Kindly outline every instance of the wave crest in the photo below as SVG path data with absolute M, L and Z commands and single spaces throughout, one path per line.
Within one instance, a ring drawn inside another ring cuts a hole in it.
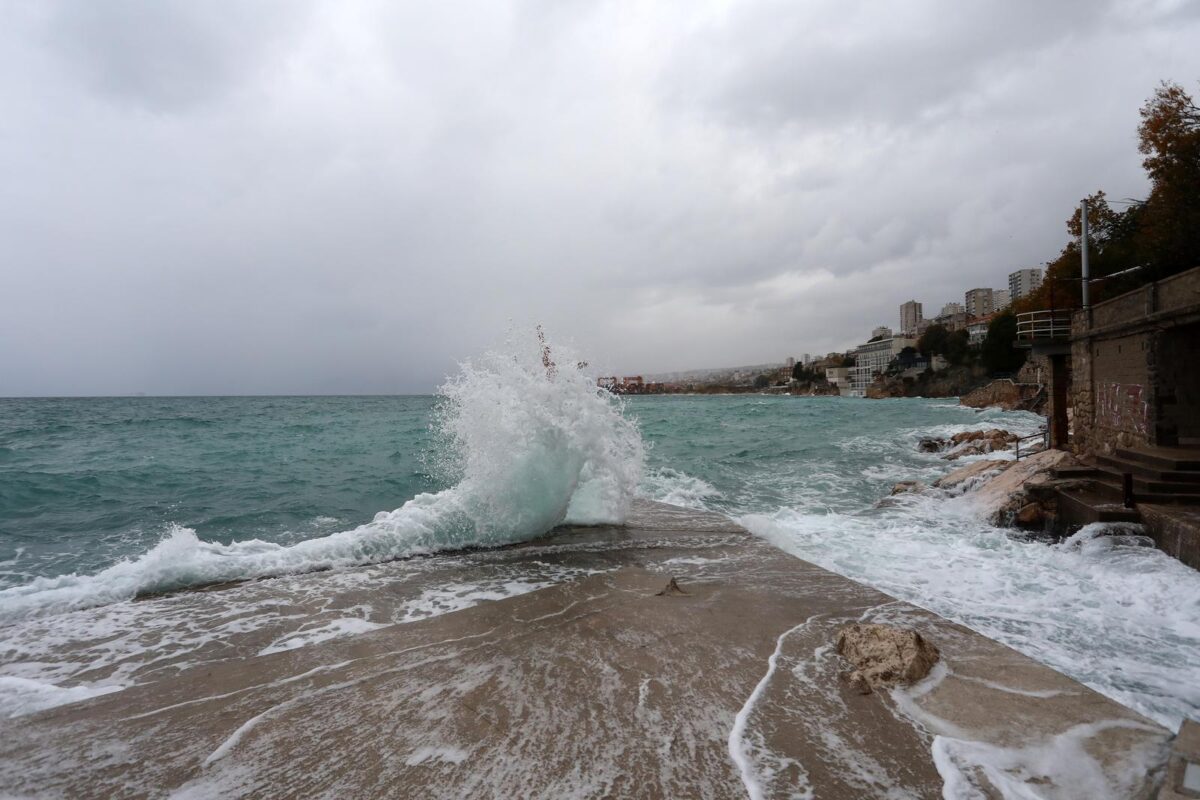
M 594 379 L 568 349 L 548 346 L 540 332 L 538 338 L 509 336 L 506 347 L 460 365 L 460 372 L 438 390 L 442 400 L 434 422 L 444 449 L 437 460 L 459 479 L 449 490 L 422 494 L 356 528 L 287 545 L 257 540 L 224 543 L 203 541 L 189 528 L 176 526 L 149 552 L 120 562 L 94 575 L 45 577 L 0 592 L 0 619 L 120 601 L 144 594 L 200 585 L 374 562 L 468 546 L 496 546 L 539 536 L 560 524 L 620 524 L 626 517 L 642 474 L 644 451 L 637 425 L 624 414 L 619 398 L 597 388 Z

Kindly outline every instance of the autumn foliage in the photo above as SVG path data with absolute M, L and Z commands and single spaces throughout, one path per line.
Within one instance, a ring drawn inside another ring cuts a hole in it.
M 1151 184 L 1149 194 L 1143 201 L 1110 202 L 1102 190 L 1088 197 L 1089 261 L 1092 282 L 1092 301 L 1096 302 L 1187 269 L 1200 266 L 1200 110 L 1180 85 L 1164 82 L 1142 108 L 1138 134 L 1139 148 Z M 1066 224 L 1072 240 L 1047 267 L 1046 279 L 1040 289 L 1015 303 L 1015 311 L 1079 307 L 1081 262 L 1079 244 L 1081 217 L 1078 207 Z

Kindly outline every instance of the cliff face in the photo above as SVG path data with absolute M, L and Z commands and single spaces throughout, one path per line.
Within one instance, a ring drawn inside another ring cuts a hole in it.
M 840 391 L 837 386 L 825 380 L 816 380 L 809 382 L 802 382 L 791 387 L 789 393 L 793 395 L 808 396 L 836 396 L 840 395 Z
M 976 408 L 998 407 L 1008 410 L 1026 410 L 1043 413 L 1046 401 L 1046 393 L 1041 387 L 1030 384 L 1019 384 L 1007 379 L 999 379 L 978 388 L 961 397 L 960 404 Z
M 878 379 L 866 389 L 866 397 L 875 399 L 893 397 L 952 397 L 964 395 L 987 383 L 988 379 L 985 371 L 979 367 L 951 367 L 934 373 L 926 372 L 911 378 L 903 378 L 899 376 L 890 376 Z

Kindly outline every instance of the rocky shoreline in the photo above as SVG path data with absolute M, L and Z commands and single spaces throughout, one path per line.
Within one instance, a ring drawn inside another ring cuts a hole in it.
M 1029 449 L 1030 455 L 1019 460 L 1009 457 L 1018 438 L 1015 434 L 999 429 L 963 432 L 948 439 L 923 438 L 917 446 L 921 452 L 940 453 L 942 458 L 952 461 L 965 457 L 1003 453 L 1007 457 L 976 460 L 951 472 L 929 485 L 913 480 L 896 483 L 891 494 L 940 491 L 957 495 L 969 492 L 990 524 L 1049 534 L 1067 534 L 1058 509 L 1058 490 L 1076 486 L 1079 480 L 1057 477 L 1056 470 L 1079 466 L 1079 462 L 1071 453 L 1038 445 Z

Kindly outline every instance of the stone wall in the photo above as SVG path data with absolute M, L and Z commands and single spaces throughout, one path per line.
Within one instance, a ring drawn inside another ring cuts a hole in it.
M 1072 380 L 1069 400 L 1073 418 L 1071 446 L 1078 453 L 1106 453 L 1118 447 L 1177 443 L 1180 438 L 1200 437 L 1200 370 L 1194 366 L 1200 334 L 1200 268 L 1133 291 L 1093 307 L 1090 327 L 1083 311 L 1076 312 L 1072 324 Z
M 1033 384 L 1045 386 L 1049 385 L 1051 378 L 1049 358 L 1043 355 L 1030 355 L 1017 374 L 1016 382 L 1023 384 Z
M 1157 441 L 1161 444 L 1200 444 L 1200 323 L 1168 329 L 1160 334 L 1156 363 L 1158 374 L 1157 400 L 1158 404 Z

